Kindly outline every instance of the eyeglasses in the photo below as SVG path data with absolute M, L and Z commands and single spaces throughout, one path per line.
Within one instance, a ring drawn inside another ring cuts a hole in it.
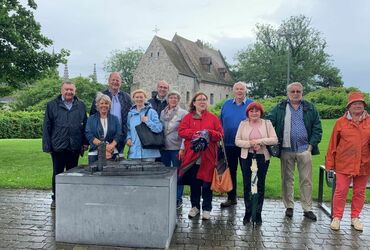
M 208 100 L 204 98 L 205 99 L 197 99 L 194 101 L 202 102 L 206 102 Z
M 293 94 L 295 93 L 299 94 L 303 92 L 300 90 L 290 90 L 292 91 L 288 91 Z

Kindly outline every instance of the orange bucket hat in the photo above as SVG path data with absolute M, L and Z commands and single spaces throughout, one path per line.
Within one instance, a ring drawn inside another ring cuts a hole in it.
M 348 96 L 348 101 L 346 106 L 347 108 L 354 102 L 358 101 L 362 101 L 364 103 L 365 107 L 367 107 L 367 103 L 365 101 L 364 94 L 360 92 L 351 92 Z

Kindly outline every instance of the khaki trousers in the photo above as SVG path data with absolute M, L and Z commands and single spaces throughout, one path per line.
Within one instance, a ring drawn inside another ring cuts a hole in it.
M 295 164 L 297 163 L 300 185 L 300 199 L 302 207 L 304 211 L 312 211 L 312 160 L 310 151 L 306 150 L 306 151 L 299 153 L 282 151 L 280 159 L 281 163 L 282 194 L 283 202 L 286 208 L 294 208 L 294 176 Z

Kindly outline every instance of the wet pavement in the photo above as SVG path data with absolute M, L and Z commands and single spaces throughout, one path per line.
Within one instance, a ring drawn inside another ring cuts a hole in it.
M 244 203 L 240 198 L 237 206 L 221 210 L 219 205 L 223 198 L 214 198 L 210 221 L 202 221 L 201 218 L 188 219 L 187 214 L 190 208 L 189 197 L 185 197 L 183 209 L 179 211 L 177 225 L 171 242 L 170 249 L 307 249 L 370 249 L 370 204 L 365 205 L 361 218 L 365 228 L 363 232 L 358 232 L 350 227 L 349 210 L 348 204 L 341 225 L 341 231 L 335 232 L 329 228 L 330 219 L 325 213 L 315 206 L 314 211 L 318 218 L 318 222 L 312 222 L 304 218 L 300 204 L 296 202 L 293 219 L 289 219 L 284 216 L 285 209 L 281 201 L 275 200 L 266 200 L 262 216 L 263 222 L 262 226 L 253 228 L 251 224 L 244 226 L 242 222 L 244 214 Z M 37 190 L 16 190 L 0 189 L 0 249 L 72 249 L 77 250 L 94 249 L 131 249 L 115 247 L 90 245 L 80 245 L 60 243 L 55 242 L 55 213 L 50 208 L 50 192 Z

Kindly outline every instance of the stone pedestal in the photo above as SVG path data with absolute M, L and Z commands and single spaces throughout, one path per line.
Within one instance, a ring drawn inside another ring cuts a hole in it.
M 176 224 L 176 193 L 177 179 L 176 168 L 152 174 L 141 174 L 115 176 L 98 173 L 91 174 L 78 167 L 56 176 L 56 241 L 83 244 L 90 244 L 135 247 L 165 248 L 169 246 Z

